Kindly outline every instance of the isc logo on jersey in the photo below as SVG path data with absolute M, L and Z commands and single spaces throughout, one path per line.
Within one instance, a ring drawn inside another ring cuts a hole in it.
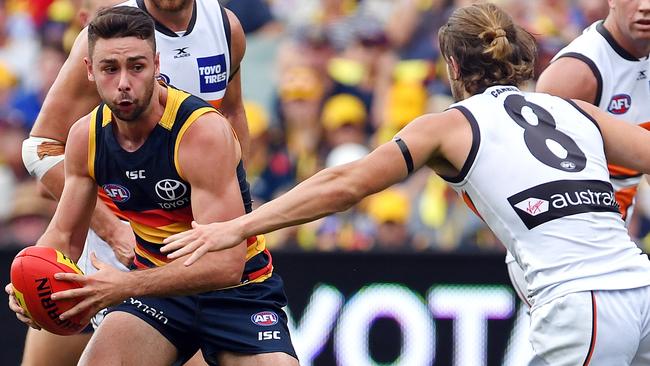
M 223 54 L 214 56 L 197 58 L 200 88 L 200 93 L 208 93 L 217 92 L 225 89 L 227 82 L 227 70 L 225 56 L 226 55 Z
M 278 323 L 278 317 L 276 313 L 269 311 L 264 311 L 256 313 L 251 316 L 251 321 L 255 324 L 261 326 L 270 326 L 274 325 Z
M 106 184 L 102 186 L 102 187 L 107 196 L 115 202 L 122 203 L 127 201 L 130 197 L 130 192 L 124 187 L 120 185 L 116 184 Z
M 626 113 L 630 109 L 631 105 L 631 97 L 626 94 L 617 94 L 612 97 L 610 101 L 607 109 L 610 113 L 618 115 Z

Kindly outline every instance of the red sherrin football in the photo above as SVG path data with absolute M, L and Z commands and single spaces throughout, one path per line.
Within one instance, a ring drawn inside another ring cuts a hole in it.
M 74 318 L 61 321 L 58 316 L 75 305 L 83 299 L 53 301 L 50 297 L 52 293 L 81 287 L 78 283 L 54 280 L 54 274 L 62 272 L 83 274 L 73 261 L 60 252 L 52 248 L 31 246 L 24 249 L 18 253 L 11 265 L 11 281 L 18 301 L 29 317 L 45 330 L 58 335 L 70 335 L 80 333 L 88 324 L 81 324 Z

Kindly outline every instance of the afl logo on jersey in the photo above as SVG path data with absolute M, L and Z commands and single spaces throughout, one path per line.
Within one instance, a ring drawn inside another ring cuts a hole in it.
M 607 109 L 610 113 L 618 115 L 626 113 L 630 109 L 631 105 L 631 97 L 626 94 L 617 94 L 612 97 L 610 101 Z
M 162 81 L 166 84 L 169 85 L 170 83 L 170 79 L 168 75 L 161 73 L 160 72 L 157 79 Z
M 122 203 L 127 201 L 130 197 L 130 192 L 124 187 L 120 185 L 116 184 L 106 184 L 102 186 L 102 188 L 108 197 L 115 202 Z
M 186 194 L 187 190 L 187 186 L 183 183 L 177 180 L 171 179 L 165 179 L 156 183 L 155 187 L 155 191 L 158 196 L 162 199 L 166 201 L 175 201 L 180 199 Z
M 255 324 L 261 326 L 270 326 L 274 325 L 278 323 L 278 317 L 276 313 L 269 311 L 262 311 L 264 312 L 259 312 L 251 316 L 251 321 Z

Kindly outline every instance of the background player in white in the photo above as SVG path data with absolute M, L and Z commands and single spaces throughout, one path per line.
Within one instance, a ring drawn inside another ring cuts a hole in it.
M 536 91 L 567 98 L 579 99 L 590 103 L 626 122 L 640 125 L 647 129 L 650 122 L 650 91 L 648 75 L 650 68 L 650 1 L 630 1 L 610 0 L 609 5 L 609 13 L 605 20 L 597 21 L 589 27 L 577 38 L 555 55 L 551 63 L 541 74 L 536 85 Z M 632 216 L 638 184 L 641 178 L 641 173 L 623 167 L 610 165 L 610 179 L 613 184 L 623 218 L 628 224 Z M 526 283 L 521 270 L 508 252 L 506 259 L 509 276 L 518 295 L 524 303 L 528 303 Z
M 650 1 L 631 1 L 609 0 L 610 11 L 606 19 L 593 24 L 553 58 L 552 62 L 541 74 L 536 85 L 536 91 L 563 97 L 582 100 L 593 104 L 626 122 L 640 125 L 647 129 L 650 122 L 650 90 L 649 86 L 650 66 Z M 623 217 L 628 223 L 633 211 L 634 199 L 641 174 L 626 168 L 610 165 L 610 178 L 616 191 L 616 196 Z M 522 301 L 527 302 L 525 281 L 521 270 L 516 264 L 513 257 L 508 255 L 506 260 L 510 277 L 517 292 Z
M 404 179 L 413 170 L 428 166 L 446 179 L 455 190 L 470 197 L 478 212 L 513 255 L 526 274 L 532 307 L 531 340 L 536 353 L 530 365 L 649 365 L 650 356 L 650 262 L 630 239 L 620 216 L 609 177 L 605 152 L 609 161 L 650 173 L 650 133 L 637 126 L 621 122 L 590 104 L 537 93 L 523 93 L 515 86 L 532 77 L 535 54 L 534 37 L 512 23 L 511 18 L 493 4 L 475 4 L 455 11 L 439 33 L 442 54 L 447 62 L 454 96 L 459 102 L 443 113 L 426 115 L 414 120 L 400 132 L 394 141 L 384 144 L 360 161 L 322 171 L 279 198 L 268 203 L 251 213 L 228 222 L 196 225 L 194 229 L 168 238 L 166 251 L 173 251 L 173 258 L 195 251 L 187 265 L 208 251 L 229 248 L 247 236 L 309 221 L 337 211 L 345 210 L 365 197 Z
M 245 51 L 245 39 L 243 30 L 235 15 L 219 5 L 218 0 L 133 0 L 124 4 L 144 8 L 157 22 L 156 36 L 161 54 L 161 71 L 169 82 L 177 87 L 199 96 L 219 107 L 237 132 L 245 157 L 248 147 L 248 131 L 241 96 L 241 76 L 239 66 Z M 42 109 L 23 149 L 23 158 L 29 172 L 39 178 L 53 196 L 59 198 L 63 188 L 63 149 L 70 127 L 76 120 L 90 111 L 100 100 L 94 83 L 88 81 L 83 59 L 87 54 L 87 37 L 85 29 L 77 38 L 68 58 L 46 98 Z M 87 273 L 95 271 L 87 259 L 90 251 L 97 253 L 99 257 L 117 267 L 128 265 L 133 259 L 134 238 L 130 228 L 122 223 L 104 204 L 98 202 L 92 221 L 85 252 L 78 265 Z M 80 335 L 62 338 L 44 331 L 38 332 L 30 328 L 27 335 L 24 356 L 24 365 L 74 365 L 90 335 Z M 94 0 L 88 3 L 96 8 L 113 5 L 119 1 Z M 207 69 L 216 71 L 217 67 L 225 66 L 217 73 L 202 72 L 198 66 L 201 61 Z M 65 357 L 59 362 L 51 358 L 53 354 Z M 81 253 L 69 253 L 75 260 Z M 178 49 L 183 49 L 182 57 L 178 57 Z M 189 69 L 188 64 L 194 65 L 194 69 Z

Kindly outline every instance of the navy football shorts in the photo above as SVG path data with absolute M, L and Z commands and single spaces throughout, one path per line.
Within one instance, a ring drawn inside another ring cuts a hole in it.
M 260 283 L 252 283 L 233 288 L 187 296 L 160 298 L 153 297 L 131 298 L 109 309 L 109 313 L 115 311 L 123 311 L 141 318 L 165 336 L 178 350 L 177 364 L 181 365 L 189 360 L 200 348 L 209 364 L 217 365 L 216 356 L 223 351 L 245 354 L 258 354 L 276 352 L 283 352 L 297 358 L 289 333 L 286 314 L 282 309 L 287 303 L 281 277 L 274 273 L 270 278 Z

